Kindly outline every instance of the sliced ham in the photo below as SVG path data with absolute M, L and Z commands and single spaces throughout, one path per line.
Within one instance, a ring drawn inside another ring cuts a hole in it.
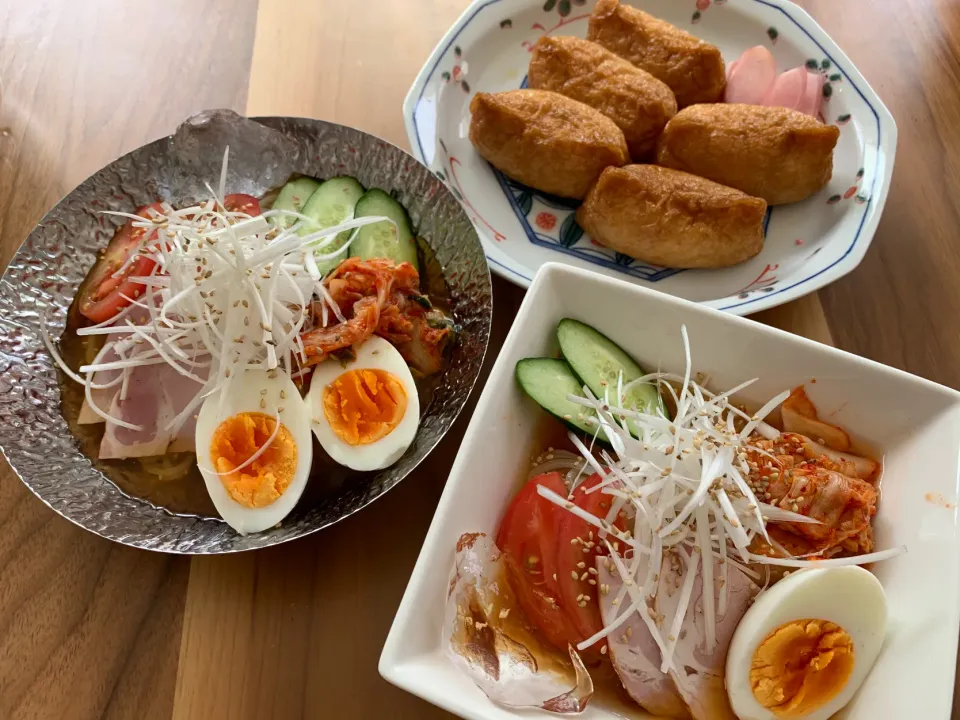
M 172 452 L 193 451 L 194 447 L 195 418 L 190 417 L 175 435 L 165 426 L 191 402 L 201 390 L 202 385 L 182 375 L 167 364 L 138 366 L 131 371 L 126 398 L 121 401 L 117 392 L 110 407 L 111 416 L 133 424 L 142 426 L 144 430 L 132 430 L 108 422 L 100 448 L 99 459 L 114 459 L 143 457 Z M 206 368 L 194 368 L 195 374 L 202 377 Z
M 634 613 L 618 630 L 608 637 L 608 650 L 613 665 L 626 691 L 630 697 L 652 714 L 663 717 L 685 720 L 691 716 L 672 679 L 660 670 L 662 657 L 657 645 L 638 613 Z M 613 605 L 621 593 L 622 579 L 607 569 L 606 558 L 598 558 L 598 583 L 609 586 L 609 592 L 600 595 L 600 606 L 602 619 L 605 625 L 611 624 L 630 604 L 630 596 L 625 594 L 617 605 Z
M 133 369 L 130 375 L 126 398 L 121 401 L 119 392 L 115 395 L 109 410 L 110 415 L 126 422 L 141 426 L 143 430 L 132 430 L 108 421 L 101 444 L 99 455 L 100 459 L 114 459 L 144 457 L 165 453 L 171 439 L 170 433 L 164 430 L 164 425 L 173 417 L 165 395 L 157 379 L 156 366 L 142 366 Z
M 729 103 L 738 103 L 759 105 L 764 104 L 763 100 L 774 83 L 776 78 L 776 62 L 769 50 L 762 46 L 757 46 L 747 50 L 731 67 L 725 92 L 725 100 Z
M 93 400 L 97 407 L 106 410 L 111 407 L 115 396 L 119 390 L 119 385 L 110 388 L 92 389 L 91 393 Z M 105 421 L 103 417 L 93 411 L 84 398 L 78 418 L 78 424 L 97 424 Z M 125 318 L 138 325 L 145 324 L 150 321 L 150 315 L 148 310 L 136 307 L 129 311 Z M 120 374 L 121 370 L 111 370 L 96 373 L 92 379 L 95 384 L 106 384 L 115 380 Z M 105 340 L 105 346 L 130 338 L 129 333 L 114 332 L 108 335 Z M 100 359 L 100 363 L 115 362 L 121 358 L 110 348 Z

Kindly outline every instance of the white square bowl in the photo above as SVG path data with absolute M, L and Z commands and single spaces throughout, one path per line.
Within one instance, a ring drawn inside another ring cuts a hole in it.
M 587 271 L 552 263 L 542 267 L 523 303 L 480 398 L 380 659 L 380 673 L 390 682 L 463 717 L 478 720 L 536 717 L 537 713 L 518 713 L 496 706 L 445 657 L 441 631 L 447 585 L 457 539 L 466 531 L 483 531 L 494 536 L 503 511 L 528 466 L 545 414 L 515 385 L 514 366 L 521 358 L 557 354 L 555 326 L 562 317 L 576 317 L 610 336 L 645 367 L 681 371 L 684 362 L 680 334 L 681 324 L 688 328 L 695 370 L 711 374 L 711 386 L 726 389 L 755 376 L 760 379 L 738 398 L 756 407 L 781 391 L 803 383 L 822 416 L 846 428 L 883 455 L 884 467 L 875 533 L 877 549 L 905 544 L 909 552 L 872 568 L 885 588 L 889 606 L 889 628 L 883 651 L 860 692 L 840 716 L 849 720 L 941 720 L 950 716 L 960 614 L 960 578 L 957 504 L 960 457 L 960 393 L 886 366 L 760 324 Z M 615 716 L 594 702 L 582 717 L 605 718 Z M 649 717 L 638 708 L 637 718 Z

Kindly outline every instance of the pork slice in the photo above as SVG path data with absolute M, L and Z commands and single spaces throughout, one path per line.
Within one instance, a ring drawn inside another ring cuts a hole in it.
M 687 705 L 694 720 L 737 720 L 730 706 L 724 683 L 726 656 L 734 631 L 759 589 L 747 576 L 730 564 L 727 571 L 727 592 L 725 612 L 716 612 L 716 644 L 712 650 L 707 652 L 703 602 L 702 568 L 698 569 L 690 601 L 677 643 L 670 674 L 680 695 Z M 670 624 L 677 611 L 682 587 L 684 562 L 674 559 L 669 563 L 665 562 L 661 572 L 656 604 L 657 611 L 665 616 L 664 624 Z M 714 561 L 715 607 L 719 608 L 722 568 L 718 561 Z
M 757 46 L 746 50 L 731 68 L 725 92 L 725 101 L 729 103 L 740 103 L 757 105 L 761 104 L 776 80 L 776 62 L 769 50 L 762 46 Z
M 620 628 L 607 638 L 608 650 L 613 666 L 629 696 L 653 715 L 688 720 L 691 716 L 672 679 L 660 670 L 662 658 L 659 648 L 639 614 L 635 613 Z M 598 584 L 609 586 L 609 591 L 599 596 L 602 619 L 605 625 L 611 624 L 631 603 L 630 595 L 625 593 L 617 605 L 613 604 L 621 594 L 622 579 L 607 568 L 607 559 L 597 558 Z M 647 572 L 643 567 L 641 573 Z
M 798 67 L 781 74 L 767 91 L 760 104 L 771 106 L 784 107 L 789 109 L 798 110 L 802 105 L 806 96 L 807 79 L 810 74 L 806 67 Z

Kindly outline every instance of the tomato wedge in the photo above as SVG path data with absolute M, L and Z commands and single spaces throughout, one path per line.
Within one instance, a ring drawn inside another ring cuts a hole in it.
M 145 228 L 134 227 L 131 221 L 127 221 L 114 235 L 103 254 L 88 276 L 79 300 L 79 312 L 94 323 L 100 323 L 109 320 L 130 304 L 130 299 L 142 295 L 143 285 L 128 278 L 149 275 L 157 263 L 153 259 L 144 255 L 139 256 L 126 266 L 120 276 L 114 277 L 115 273 L 126 264 L 131 254 L 138 250 L 147 231 Z M 146 218 L 150 217 L 147 211 L 151 209 L 162 212 L 160 202 L 137 209 L 136 214 Z
M 551 644 L 563 650 L 571 643 L 576 643 L 577 632 L 558 600 L 560 585 L 556 576 L 557 532 L 565 511 L 539 495 L 536 486 L 542 485 L 561 495 L 567 492 L 560 473 L 549 473 L 532 478 L 520 491 L 509 506 L 498 531 L 497 544 L 503 552 L 507 563 L 510 583 L 528 620 L 539 629 Z
M 253 217 L 258 216 L 262 213 L 259 201 L 256 197 L 245 194 L 231 194 L 224 197 L 224 203 L 225 209 L 229 212 L 238 212 L 247 214 Z
M 593 571 L 597 556 L 607 554 L 605 547 L 598 537 L 598 530 L 581 518 L 569 512 L 564 512 L 557 533 L 557 573 L 560 580 L 560 602 L 577 630 L 577 642 L 581 642 L 601 630 L 603 626 L 599 610 L 599 590 Z M 574 503 L 596 517 L 605 518 L 613 502 L 612 498 L 598 490 L 591 493 L 585 492 L 601 482 L 601 476 L 594 474 L 576 488 L 573 494 Z M 613 524 L 624 530 L 623 520 L 617 519 Z

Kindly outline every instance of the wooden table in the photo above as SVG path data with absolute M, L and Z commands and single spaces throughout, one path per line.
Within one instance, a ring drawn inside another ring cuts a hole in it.
M 440 447 L 416 473 L 365 512 L 308 539 L 271 550 L 231 557 L 188 559 L 137 551 L 107 542 L 57 517 L 23 488 L 4 462 L 0 475 L 0 718 L 138 718 L 433 718 L 447 715 L 379 679 L 378 656 L 469 416 L 467 411 Z M 0 0 L 0 264 L 5 265 L 28 232 L 54 202 L 100 166 L 129 150 L 172 131 L 183 118 L 204 108 L 227 107 L 250 114 L 314 116 L 360 127 L 406 147 L 400 104 L 421 63 L 468 0 L 258 0 L 171 0 L 163 3 L 110 0 Z M 891 194 L 872 248 L 860 269 L 822 292 L 756 318 L 955 387 L 960 387 L 960 281 L 960 216 L 960 6 L 941 0 L 812 0 L 802 3 L 840 44 L 890 108 L 900 127 L 900 142 Z M 495 277 L 496 319 L 489 355 L 495 356 L 523 292 Z M 401 516 L 406 535 L 394 532 Z

